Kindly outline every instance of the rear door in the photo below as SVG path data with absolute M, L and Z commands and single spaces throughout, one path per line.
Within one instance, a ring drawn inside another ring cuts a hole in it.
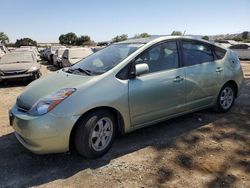
M 186 77 L 186 100 L 187 110 L 194 109 L 202 107 L 207 106 L 213 103 L 217 93 L 218 87 L 220 81 L 221 73 L 222 72 L 221 68 L 217 66 L 216 62 L 214 62 L 215 59 L 213 51 L 213 46 L 207 43 L 202 42 L 195 40 L 190 40 L 184 39 L 186 40 L 181 40 L 182 56 L 185 69 Z
M 157 45 L 145 51 L 136 58 L 135 64 L 140 64 L 144 63 L 148 64 L 149 68 L 149 73 L 145 74 L 129 80 L 129 103 L 131 119 L 132 126 L 138 126 L 149 123 L 156 120 L 163 119 L 174 114 L 184 111 L 183 107 L 185 104 L 185 75 L 184 68 L 179 68 L 179 57 L 177 45 L 177 41 L 168 41 Z

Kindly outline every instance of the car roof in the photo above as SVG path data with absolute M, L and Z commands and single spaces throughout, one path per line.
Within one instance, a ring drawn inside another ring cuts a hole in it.
M 13 51 L 13 52 L 5 54 L 7 55 L 8 54 L 8 55 L 19 54 L 28 54 L 33 55 L 32 51 Z
M 159 36 L 154 36 L 146 38 L 130 39 L 123 41 L 115 43 L 113 44 L 144 44 L 154 41 L 159 41 L 159 42 L 161 41 L 173 39 L 185 39 L 194 40 L 207 43 L 224 49 L 227 49 L 210 41 L 204 40 L 200 38 L 192 36 L 179 36 L 161 35 Z
M 118 42 L 119 43 L 145 43 L 143 44 L 156 40 L 160 40 L 175 39 L 190 39 L 203 41 L 208 42 L 208 41 L 203 40 L 199 38 L 190 36 L 175 36 L 165 35 L 161 35 L 159 36 L 155 36 L 144 38 L 129 39 L 124 41 Z

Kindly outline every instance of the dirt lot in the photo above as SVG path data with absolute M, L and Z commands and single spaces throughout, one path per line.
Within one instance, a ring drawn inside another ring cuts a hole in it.
M 50 187 L 169 187 L 250 187 L 250 62 L 242 62 L 245 76 L 245 84 L 243 88 L 241 96 L 237 99 L 236 103 L 229 113 L 223 114 L 218 114 L 210 110 L 205 110 L 148 127 L 118 138 L 110 151 L 106 155 L 99 159 L 95 160 L 88 160 L 81 157 L 76 154 L 36 155 L 31 153 L 22 147 L 15 138 L 12 129 L 8 124 L 8 120 L 7 111 L 14 102 L 17 95 L 21 92 L 27 83 L 12 83 L 6 86 L 0 86 L 0 176 L 0 187 L 29 187 L 33 186 Z M 44 74 L 56 70 L 51 66 L 43 65 L 42 70 Z

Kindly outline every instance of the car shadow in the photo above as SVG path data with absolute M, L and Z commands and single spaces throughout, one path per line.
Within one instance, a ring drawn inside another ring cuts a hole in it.
M 53 72 L 58 70 L 58 67 L 57 67 L 53 65 L 47 61 L 41 61 L 40 64 L 45 65 L 47 69 L 48 70 Z
M 34 80 L 30 79 L 25 79 L 27 80 L 20 80 L 4 81 L 0 82 L 0 88 L 7 88 L 18 87 L 22 87 L 26 86 L 32 82 Z

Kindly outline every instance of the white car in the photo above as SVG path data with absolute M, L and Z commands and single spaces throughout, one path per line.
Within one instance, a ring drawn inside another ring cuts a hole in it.
M 3 56 L 0 61 L 0 81 L 12 80 L 23 79 L 38 79 L 40 76 L 40 65 L 41 64 L 37 63 L 36 57 L 33 52 L 25 51 L 27 52 L 16 52 L 8 53 Z
M 0 47 L 0 59 L 5 53 Z
M 0 44 L 0 58 L 5 54 L 9 52 L 8 50 L 4 45 Z
M 83 59 L 91 54 L 93 54 L 93 51 L 89 48 L 75 47 L 77 48 L 70 48 L 65 50 L 62 56 L 62 66 L 64 67 L 68 67 L 74 64 Z
M 52 63 L 53 57 L 54 53 L 55 55 L 56 50 L 60 49 L 61 48 L 67 48 L 64 46 L 51 46 L 47 52 L 46 53 L 45 59 Z
M 58 48 L 60 49 L 56 50 L 55 54 L 53 56 L 53 65 L 58 67 L 61 68 L 62 66 L 62 56 L 64 52 L 67 48 Z
M 239 58 L 243 60 L 245 59 L 249 60 L 250 58 L 250 45 L 248 44 L 235 44 L 237 45 L 233 45 L 228 48 L 236 52 Z

